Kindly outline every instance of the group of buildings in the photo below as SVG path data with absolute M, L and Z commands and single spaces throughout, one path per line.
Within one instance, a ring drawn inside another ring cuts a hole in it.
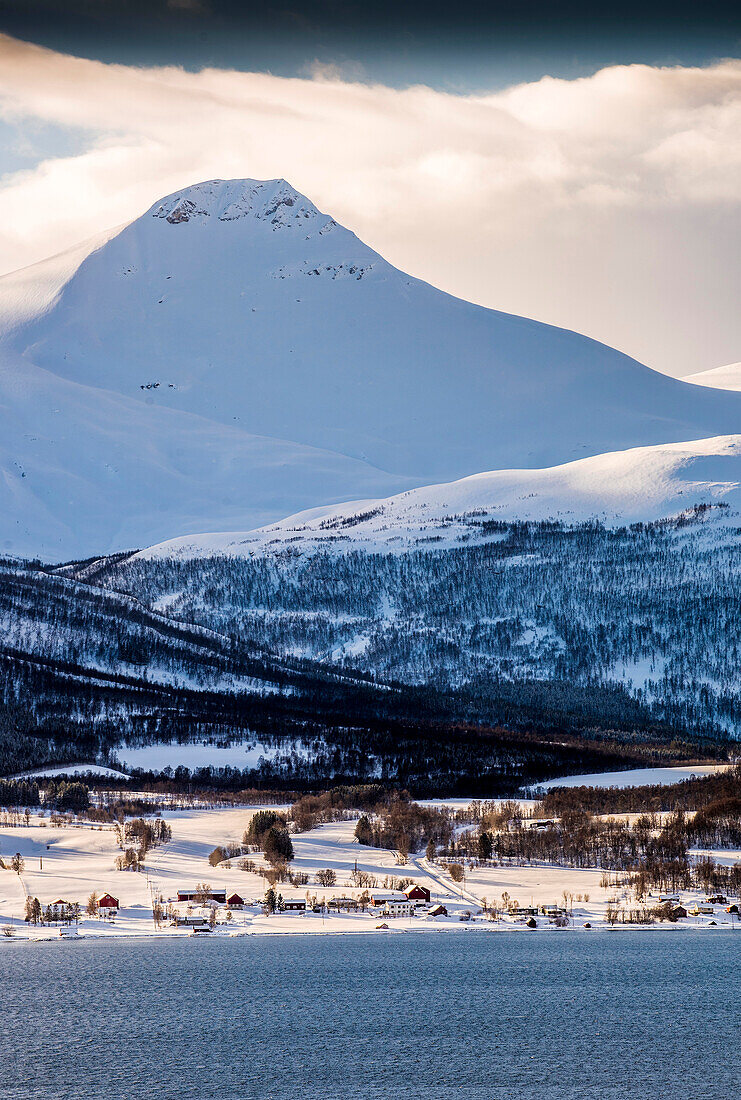
M 52 922 L 70 922 L 78 919 L 81 912 L 80 904 L 60 898 L 48 904 L 43 910 L 45 920 Z M 119 899 L 107 892 L 97 898 L 96 909 L 96 915 L 105 918 L 113 918 L 118 914 L 120 906 Z
M 401 891 L 371 891 L 367 904 L 385 916 L 394 917 L 412 916 L 417 908 L 430 903 L 430 889 L 413 883 Z M 223 906 L 229 909 L 242 909 L 248 902 L 237 892 L 228 893 L 226 889 L 197 888 L 177 890 L 176 902 L 204 906 Z M 357 911 L 361 903 L 355 897 L 332 897 L 325 906 L 336 911 Z M 281 911 L 286 913 L 305 912 L 310 906 L 305 898 L 288 897 L 281 900 Z M 176 917 L 178 925 L 194 926 L 203 922 L 206 918 L 189 915 Z M 433 915 L 448 915 L 444 906 L 436 906 Z M 313 911 L 321 911 L 321 906 L 311 906 Z

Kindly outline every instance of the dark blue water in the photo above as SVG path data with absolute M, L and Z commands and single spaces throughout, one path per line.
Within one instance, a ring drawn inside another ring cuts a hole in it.
M 4 1100 L 151 1100 L 191 1100 L 216 1097 L 233 1100 L 429 1097 L 475 1100 L 655 1100 L 676 1095 L 724 1100 L 741 1095 L 741 1006 L 739 992 L 740 933 L 620 933 L 579 934 L 418 934 L 401 936 L 261 938 L 94 943 L 0 944 L 0 1097 Z

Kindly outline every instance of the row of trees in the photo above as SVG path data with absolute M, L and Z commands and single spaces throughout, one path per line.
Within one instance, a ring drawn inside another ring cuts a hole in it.
M 54 907 L 50 905 L 43 907 L 37 897 L 27 896 L 25 904 L 25 922 L 37 925 L 60 923 L 65 924 L 78 923 L 82 912 L 81 905 L 77 902 L 66 903 L 63 907 Z

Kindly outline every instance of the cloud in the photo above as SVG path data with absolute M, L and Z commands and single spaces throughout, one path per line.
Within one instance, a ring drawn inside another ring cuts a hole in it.
M 285 177 L 400 267 L 470 300 L 587 332 L 674 374 L 739 359 L 741 336 L 736 297 L 741 265 L 741 60 L 726 60 L 704 69 L 622 66 L 571 81 L 548 78 L 488 95 L 455 96 L 420 86 L 401 90 L 346 79 L 348 70 L 321 67 L 310 80 L 210 69 L 194 73 L 175 68 L 141 69 L 70 57 L 0 36 L 0 117 L 84 131 L 88 141 L 77 155 L 47 158 L 31 170 L 0 179 L 0 271 L 22 266 L 136 216 L 159 196 L 199 179 L 230 176 Z

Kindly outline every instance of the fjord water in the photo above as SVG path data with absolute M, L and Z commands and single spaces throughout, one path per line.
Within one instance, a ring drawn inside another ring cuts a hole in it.
M 738 976 L 741 934 L 674 932 L 481 933 L 169 940 L 24 944 L 0 943 L 0 1096 L 5 1100 L 99 1100 L 161 1100 L 322 1098 L 336 1100 L 432 1095 L 438 1098 L 556 1100 L 654 1100 L 667 1095 L 700 1095 L 706 1100 L 723 1100 L 738 1093 L 741 1077 L 741 1031 Z

